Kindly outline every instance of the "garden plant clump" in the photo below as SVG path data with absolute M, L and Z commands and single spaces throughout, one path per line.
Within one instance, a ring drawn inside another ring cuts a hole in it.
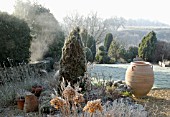
M 135 116 L 142 117 L 147 117 L 147 112 L 144 106 L 140 104 L 137 104 L 130 95 L 125 95 L 118 91 L 116 91 L 116 87 L 111 90 L 115 93 L 108 94 L 107 90 L 105 85 L 103 84 L 96 86 L 97 85 L 93 86 L 92 87 L 91 91 L 84 92 L 82 95 L 80 92 L 79 87 L 75 87 L 77 88 L 75 89 L 72 88 L 69 83 L 68 83 L 67 87 L 61 86 L 65 88 L 63 88 L 62 97 L 57 94 L 51 96 L 53 97 L 50 102 L 52 106 L 53 106 L 58 110 L 61 112 L 55 111 L 57 112 L 53 115 L 60 116 L 66 116 L 73 117 L 78 116 L 92 117 L 92 116 L 96 117 L 100 116 L 107 117 L 137 117 Z M 63 79 L 63 85 L 65 84 Z M 105 92 L 101 92 L 102 89 Z M 113 98 L 112 97 L 116 97 L 115 99 Z M 118 83 L 117 81 L 115 84 Z M 109 97 L 111 95 L 113 96 Z
M 6 83 L 1 86 L 1 93 L 0 93 L 2 101 L 1 102 L 1 107 L 9 106 L 11 103 L 15 104 L 16 95 L 19 89 L 23 89 L 29 91 L 32 86 L 36 82 L 41 85 L 45 88 L 41 95 L 39 99 L 40 100 L 39 109 L 39 115 L 63 116 L 68 116 L 73 117 L 78 116 L 91 117 L 89 116 L 98 117 L 115 117 L 119 116 L 124 117 L 134 117 L 136 116 L 141 117 L 145 117 L 149 114 L 144 107 L 140 104 L 139 104 L 131 98 L 130 90 L 128 88 L 122 81 L 114 81 L 110 77 L 109 81 L 105 79 L 108 76 L 102 76 L 104 80 L 100 80 L 101 75 L 100 77 L 97 73 L 96 76 L 91 76 L 90 70 L 92 70 L 94 66 L 93 64 L 88 64 L 88 69 L 83 78 L 87 81 L 85 85 L 84 84 L 86 91 L 80 91 L 81 87 L 75 86 L 73 87 L 68 83 L 67 87 L 65 81 L 62 82 L 62 95 L 53 95 L 53 97 L 49 96 L 53 93 L 53 88 L 57 88 L 55 79 L 52 77 L 55 73 L 48 73 L 44 76 L 36 75 L 40 77 L 28 77 L 23 80 L 19 82 L 12 82 Z M 12 116 L 21 115 L 25 116 L 28 114 L 18 110 L 14 110 L 17 111 L 12 113 L 8 116 Z M 28 116 L 38 116 L 38 113 L 33 113 Z M 28 71 L 34 76 L 35 72 Z
M 100 80 L 96 80 L 100 76 L 96 76 L 96 78 L 90 76 L 90 75 L 87 70 L 86 76 L 85 74 L 84 79 L 85 79 L 91 82 L 85 82 L 90 84 L 87 84 L 84 86 L 90 86 L 90 89 L 86 88 L 86 91 L 82 92 L 80 87 L 75 85 L 74 88 L 69 84 L 71 83 L 66 83 L 69 85 L 65 86 L 66 84 L 64 79 L 64 77 L 62 82 L 61 83 L 62 94 L 60 95 L 58 94 L 56 90 L 55 89 L 56 94 L 52 94 L 52 98 L 50 102 L 52 107 L 56 108 L 56 110 L 53 114 L 56 116 L 67 116 L 72 117 L 79 116 L 83 116 L 87 117 L 92 116 L 96 117 L 100 116 L 109 117 L 120 117 L 118 116 L 125 117 L 133 117 L 137 116 L 142 117 L 147 117 L 147 113 L 148 114 L 143 105 L 139 104 L 134 100 L 133 99 L 131 93 L 131 89 L 122 81 L 108 81 L 104 79 L 102 81 Z M 93 64 L 89 65 L 88 63 L 88 70 L 93 69 Z M 95 79 L 95 83 L 93 83 L 94 81 Z

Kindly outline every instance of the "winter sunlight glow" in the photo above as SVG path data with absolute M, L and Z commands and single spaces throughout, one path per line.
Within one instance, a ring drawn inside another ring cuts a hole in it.
M 108 18 L 116 16 L 121 17 L 123 17 L 127 19 L 131 18 L 134 19 L 140 19 L 140 18 L 144 19 L 148 19 L 152 21 L 161 21 L 159 22 L 170 24 L 170 19 L 169 15 L 170 7 L 168 6 L 169 0 L 83 0 L 49 0 L 30 0 L 32 1 L 36 1 L 51 10 L 51 13 L 53 13 L 57 20 L 62 21 L 62 18 L 70 13 L 77 12 L 82 15 L 86 15 L 93 11 L 93 12 L 97 12 L 100 17 L 104 18 Z M 2 11 L 12 13 L 14 9 L 15 0 L 0 0 L 0 11 Z

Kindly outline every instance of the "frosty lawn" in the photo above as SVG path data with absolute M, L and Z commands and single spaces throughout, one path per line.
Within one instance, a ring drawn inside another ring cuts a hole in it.
M 88 71 L 90 71 L 92 76 L 93 76 L 97 75 L 100 79 L 104 79 L 102 78 L 109 80 L 125 80 L 125 76 L 126 70 L 129 65 L 130 64 L 94 64 L 94 69 L 90 70 Z M 154 77 L 155 79 L 153 88 L 170 88 L 170 67 L 161 67 L 157 65 L 153 65 L 154 75 Z

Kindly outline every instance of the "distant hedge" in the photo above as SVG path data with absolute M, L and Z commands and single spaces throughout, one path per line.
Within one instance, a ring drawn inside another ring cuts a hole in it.
M 4 62 L 9 65 L 8 63 L 8 59 L 6 58 L 12 59 L 15 64 L 18 63 L 25 61 L 23 62 L 28 62 L 30 57 L 30 53 L 29 49 L 31 44 L 32 37 L 31 39 L 30 33 L 30 29 L 25 21 L 17 18 L 11 15 L 9 15 L 6 13 L 4 13 L 0 12 L 0 62 L 2 66 Z

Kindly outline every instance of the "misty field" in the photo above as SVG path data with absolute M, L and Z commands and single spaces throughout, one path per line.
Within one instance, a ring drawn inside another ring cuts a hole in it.
M 96 64 L 92 67 L 94 68 L 90 70 L 92 76 L 97 76 L 100 78 L 98 79 L 113 80 L 125 80 L 125 75 L 127 67 L 131 64 Z M 154 75 L 154 77 L 155 79 L 153 88 L 170 88 L 170 67 L 161 67 L 157 65 L 153 65 Z

